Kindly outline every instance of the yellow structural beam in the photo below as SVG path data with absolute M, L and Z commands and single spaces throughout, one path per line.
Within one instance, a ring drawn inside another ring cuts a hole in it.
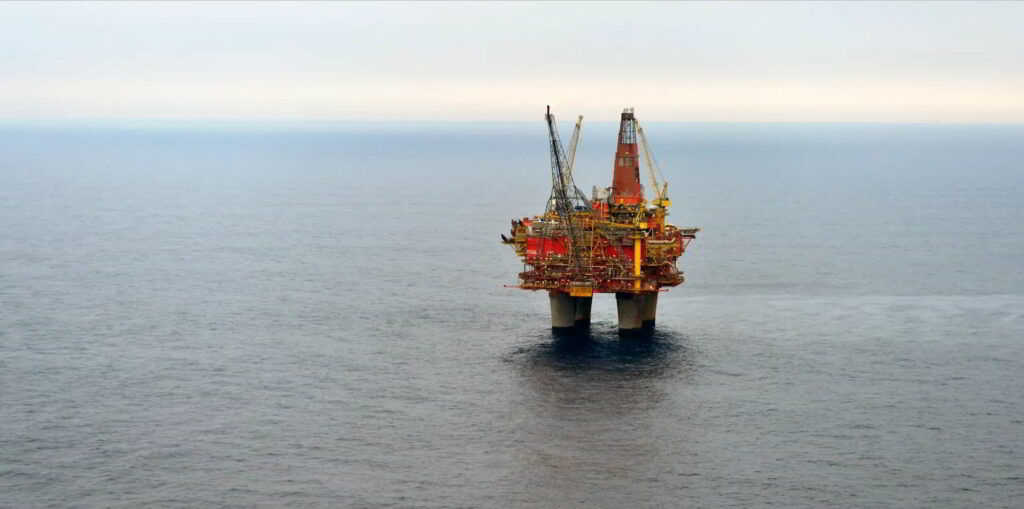
M 635 289 L 640 290 L 642 272 L 641 268 L 642 254 L 641 256 L 642 246 L 642 239 L 638 238 L 634 240 L 634 275 L 636 276 L 635 285 Z

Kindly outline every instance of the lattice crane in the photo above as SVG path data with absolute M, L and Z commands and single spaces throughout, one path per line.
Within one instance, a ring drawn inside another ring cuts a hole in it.
M 655 199 L 651 201 L 653 205 L 663 208 L 670 206 L 671 202 L 667 195 L 667 183 L 657 163 L 643 129 L 638 123 L 637 130 L 642 146 L 645 158 L 645 164 L 647 168 L 649 177 L 655 194 Z M 661 179 L 661 184 L 658 180 L 659 175 Z
M 568 150 L 567 160 L 568 166 L 568 172 L 571 177 L 575 167 L 575 159 L 577 148 L 582 136 L 582 130 L 583 116 L 580 115 L 575 126 L 572 138 L 571 138 Z
M 545 116 L 548 127 L 552 174 L 552 193 L 548 208 L 550 213 L 552 207 L 557 214 L 560 222 L 566 230 L 570 257 L 570 268 L 575 272 L 579 272 L 581 268 L 585 266 L 585 257 L 581 239 L 582 230 L 574 213 L 577 209 L 582 210 L 590 210 L 590 202 L 586 197 L 575 185 L 572 178 L 571 169 L 562 146 L 553 114 L 550 113 L 550 105 Z M 573 140 L 578 142 L 579 124 L 577 124 L 577 130 Z M 575 151 L 575 143 L 573 149 L 573 160 Z

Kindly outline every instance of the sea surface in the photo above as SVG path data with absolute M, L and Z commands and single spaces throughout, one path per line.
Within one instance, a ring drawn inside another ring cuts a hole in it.
M 509 289 L 523 265 L 499 239 L 513 219 L 542 212 L 551 185 L 545 128 L 540 121 L 520 124 L 3 125 L 0 129 L 0 507 L 920 507 L 1020 507 L 1024 500 L 1024 125 L 650 124 L 646 130 L 669 184 L 673 223 L 704 228 L 681 262 L 688 282 L 660 297 L 657 333 L 647 340 L 618 339 L 613 296 L 596 297 L 592 336 L 572 341 L 551 337 L 546 294 Z M 611 185 L 615 124 L 586 124 L 575 176 L 580 188 Z

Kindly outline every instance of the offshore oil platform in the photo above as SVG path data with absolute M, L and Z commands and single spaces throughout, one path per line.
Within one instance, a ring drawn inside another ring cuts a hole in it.
M 513 246 L 524 263 L 517 288 L 548 291 L 553 331 L 582 331 L 589 330 L 592 300 L 594 293 L 616 293 L 619 332 L 625 335 L 654 330 L 658 295 L 665 288 L 683 284 L 684 278 L 676 263 L 700 228 L 678 228 L 665 221 L 671 202 L 667 195 L 667 184 L 654 157 L 642 127 L 638 124 L 632 108 L 625 109 L 621 115 L 611 188 L 595 188 L 589 199 L 574 184 L 573 177 L 576 149 L 580 140 L 583 116 L 578 118 L 567 152 L 563 149 L 549 105 L 545 117 L 548 129 L 551 166 L 552 190 L 543 216 L 512 220 L 511 237 L 501 236 L 503 243 Z M 653 199 L 648 203 L 641 183 L 639 146 L 643 148 L 643 158 L 652 187 Z

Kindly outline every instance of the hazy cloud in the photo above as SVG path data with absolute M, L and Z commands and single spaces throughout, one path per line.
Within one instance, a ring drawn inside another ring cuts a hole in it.
M 3 3 L 0 13 L 0 118 L 136 118 L 508 120 L 533 119 L 548 102 L 595 119 L 612 118 L 623 105 L 637 105 L 649 120 L 1024 121 L 1024 4 L 1016 3 L 422 3 Z

